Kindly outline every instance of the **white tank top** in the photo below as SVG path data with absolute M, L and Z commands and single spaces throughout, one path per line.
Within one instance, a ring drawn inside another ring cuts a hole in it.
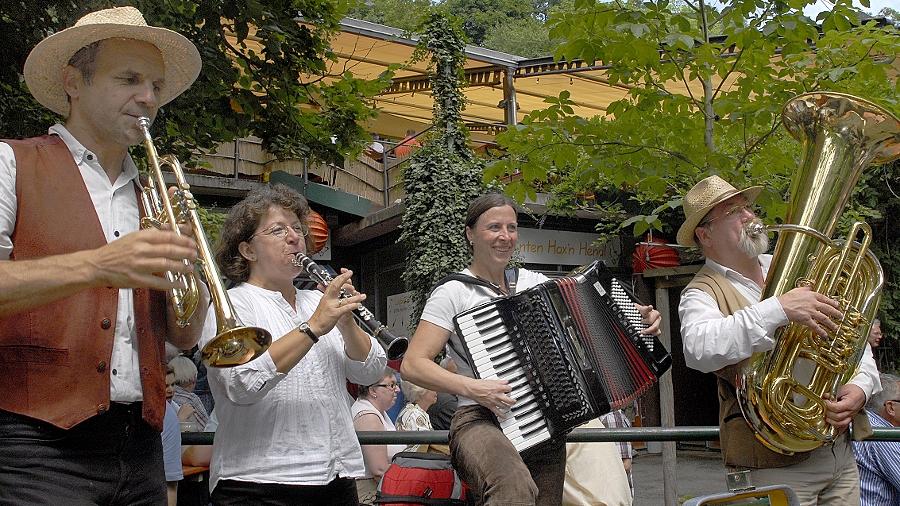
M 396 431 L 396 427 L 387 415 L 379 410 L 366 399 L 359 399 L 354 402 L 351 409 L 352 417 L 354 421 L 363 414 L 375 414 L 381 421 L 385 431 Z M 395 454 L 405 449 L 406 445 L 385 445 L 387 449 L 388 460 L 390 461 Z M 371 478 L 372 474 L 366 469 L 366 478 Z

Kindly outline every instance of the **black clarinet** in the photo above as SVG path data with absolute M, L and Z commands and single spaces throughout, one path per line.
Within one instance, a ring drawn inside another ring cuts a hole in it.
M 367 309 L 364 305 L 360 304 L 352 313 L 357 322 L 383 346 L 389 360 L 399 359 L 404 355 L 408 345 L 408 338 L 394 336 L 383 323 L 377 320 L 371 311 Z M 310 257 L 303 253 L 296 253 L 292 261 L 294 265 L 303 268 L 312 279 L 323 286 L 328 286 L 334 279 L 326 269 L 314 262 Z M 343 299 L 351 297 L 342 287 L 338 298 Z

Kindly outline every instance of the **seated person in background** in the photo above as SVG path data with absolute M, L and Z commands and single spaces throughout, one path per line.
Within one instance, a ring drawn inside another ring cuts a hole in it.
M 449 430 L 452 417 L 456 410 L 458 400 L 456 395 L 443 392 L 437 392 L 437 400 L 432 406 L 426 409 L 431 423 L 434 430 Z M 447 353 L 440 363 L 441 367 L 450 372 L 457 373 L 458 371 L 456 364 L 452 358 Z
M 382 161 L 385 148 L 383 144 L 379 142 L 380 138 L 377 134 L 373 136 L 373 140 L 366 148 L 364 152 L 366 156 L 376 161 Z
M 632 467 L 633 455 L 631 442 L 627 441 L 615 442 L 620 454 L 621 458 L 628 480 L 630 489 L 633 497 L 634 490 L 634 486 L 632 474 Z M 600 417 L 600 420 L 606 428 L 628 428 L 632 426 L 623 410 L 614 410 Z
M 566 454 L 565 477 L 561 504 L 572 505 L 631 506 L 633 497 L 625 470 L 621 463 L 620 455 L 615 443 L 607 441 L 586 443 L 566 443 Z M 600 419 L 595 419 L 581 426 L 581 428 L 607 428 Z
M 426 389 L 408 381 L 402 381 L 401 390 L 408 402 L 399 413 L 395 423 L 398 431 L 429 431 L 433 429 L 427 410 L 438 400 L 436 391 Z M 445 445 L 411 444 L 404 451 L 419 451 L 424 452 L 432 448 L 442 453 L 449 454 L 449 447 Z
M 420 431 L 433 430 L 427 410 L 432 405 L 436 402 L 437 397 L 435 392 L 418 386 L 411 382 L 407 381 L 402 381 L 401 387 L 407 402 L 397 417 L 396 424 L 397 430 L 404 431 Z
M 406 133 L 406 137 L 394 148 L 394 155 L 398 158 L 403 158 L 409 156 L 413 151 L 415 147 L 420 147 L 421 143 L 415 138 L 416 132 L 412 129 L 408 129 Z
M 163 459 L 167 493 L 167 506 L 176 506 L 178 482 L 183 478 L 181 462 L 181 444 L 180 425 L 176 412 L 178 408 L 172 400 L 174 392 L 175 376 L 172 366 L 168 365 L 166 369 L 166 409 L 163 424 L 163 430 L 161 434 L 163 450 Z
M 193 393 L 199 397 L 207 413 L 211 416 L 214 406 L 214 399 L 210 390 L 206 367 L 201 358 L 202 351 L 198 345 L 195 349 L 191 359 L 197 368 L 197 378 L 196 383 L 193 389 Z
M 351 409 L 354 427 L 358 431 L 396 431 L 396 427 L 387 415 L 387 410 L 395 403 L 399 389 L 393 370 L 389 368 L 385 368 L 382 378 L 375 384 L 359 386 L 358 397 Z M 377 486 L 382 476 L 389 466 L 393 455 L 405 449 L 405 445 L 363 445 L 362 450 L 366 473 L 365 479 L 357 479 L 357 492 L 361 503 L 370 503 L 374 502 Z
M 178 417 L 180 422 L 192 422 L 196 424 L 195 431 L 202 431 L 208 421 L 208 414 L 200 398 L 193 392 L 196 382 L 198 371 L 192 360 L 182 355 L 178 355 L 168 363 L 174 369 L 175 383 L 173 401 L 178 407 Z
M 861 506 L 900 505 L 900 441 L 852 441 L 853 448 L 860 477 Z M 872 426 L 877 428 L 900 427 L 900 378 L 890 374 L 881 374 L 880 379 L 883 390 L 870 398 L 866 406 L 866 414 Z
M 195 445 L 183 445 L 181 456 L 182 465 L 186 466 L 203 467 L 209 467 L 213 449 L 213 445 L 209 444 L 199 444 Z M 209 419 L 203 430 L 205 432 L 216 432 L 218 425 L 218 420 L 215 409 L 210 414 Z
M 872 349 L 876 348 L 879 346 L 883 336 L 880 323 L 880 319 L 875 318 L 873 321 L 868 338 L 868 341 Z

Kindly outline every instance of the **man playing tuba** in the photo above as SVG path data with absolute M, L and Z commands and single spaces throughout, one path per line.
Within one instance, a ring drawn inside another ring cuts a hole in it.
M 156 274 L 167 271 L 190 272 L 197 254 L 195 241 L 167 230 L 139 230 L 140 207 L 138 171 L 127 150 L 142 140 L 137 117 L 155 118 L 158 108 L 182 94 L 198 76 L 201 65 L 198 49 L 184 36 L 163 28 L 148 26 L 140 12 L 131 6 L 91 12 L 70 28 L 48 36 L 31 51 L 24 68 L 25 81 L 37 101 L 65 118 L 64 123 L 51 126 L 46 136 L 0 143 L 0 390 L 0 504 L 165 504 L 166 493 L 160 433 L 165 407 L 164 340 L 186 350 L 197 342 L 206 311 L 197 311 L 187 327 L 175 326 L 162 291 L 174 288 L 176 283 Z M 205 308 L 207 296 L 201 292 L 199 306 Z
M 729 471 L 749 469 L 752 484 L 756 486 L 784 484 L 794 489 L 804 506 L 859 504 L 859 476 L 846 431 L 853 417 L 864 405 L 867 398 L 881 389 L 871 350 L 867 345 L 858 372 L 849 383 L 841 387 L 836 399 L 826 401 L 826 421 L 842 432 L 832 445 L 825 445 L 813 451 L 788 456 L 771 450 L 758 441 L 743 417 L 737 400 L 735 386 L 742 363 L 754 354 L 772 349 L 775 330 L 791 321 L 805 325 L 820 335 L 838 330 L 833 318 L 840 319 L 842 315 L 837 302 L 807 287 L 795 288 L 779 296 L 760 300 L 772 257 L 768 253 L 768 236 L 749 232 L 751 226 L 759 226 L 759 221 L 751 205 L 762 189 L 758 186 L 738 190 L 718 176 L 710 176 L 697 183 L 686 195 L 684 201 L 685 221 L 678 231 L 677 240 L 680 245 L 700 247 L 707 261 L 683 292 L 679 308 L 685 360 L 689 367 L 718 375 L 720 438 L 724 462 Z

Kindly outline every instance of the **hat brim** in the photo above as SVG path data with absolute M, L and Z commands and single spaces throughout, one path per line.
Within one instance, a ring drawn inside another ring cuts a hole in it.
M 694 231 L 705 216 L 717 205 L 729 199 L 738 195 L 743 195 L 750 202 L 754 202 L 761 192 L 763 187 L 761 186 L 752 186 L 742 190 L 728 191 L 719 196 L 697 212 L 686 218 L 684 222 L 677 232 L 676 241 L 679 245 L 690 247 L 697 247 L 695 239 Z
M 163 58 L 165 83 L 159 95 L 159 106 L 169 103 L 186 90 L 198 76 L 202 65 L 199 51 L 192 42 L 181 34 L 165 28 L 146 26 L 104 23 L 71 27 L 51 35 L 37 44 L 29 54 L 24 67 L 24 77 L 29 90 L 37 101 L 52 111 L 64 116 L 68 115 L 69 105 L 62 81 L 63 69 L 78 50 L 97 41 L 114 38 L 134 39 L 147 42 L 158 48 Z

